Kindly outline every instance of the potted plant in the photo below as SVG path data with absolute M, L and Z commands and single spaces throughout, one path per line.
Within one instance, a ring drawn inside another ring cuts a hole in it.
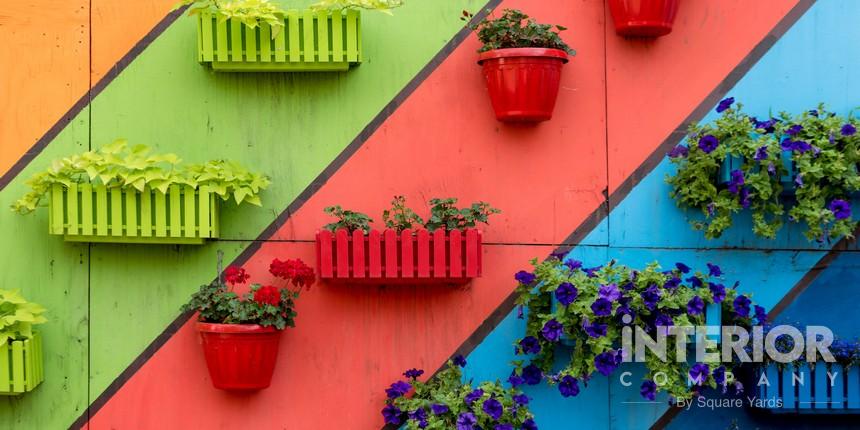
M 32 326 L 48 321 L 41 315 L 46 311 L 43 307 L 37 304 L 29 302 L 23 298 L 18 290 L 0 290 L 0 321 L 0 395 L 18 395 L 31 391 L 44 380 L 42 341 L 40 333 L 33 331 Z
M 474 389 L 471 383 L 463 383 L 461 367 L 467 365 L 463 356 L 457 356 L 453 360 L 449 360 L 446 367 L 426 383 L 418 379 L 424 372 L 418 369 L 410 369 L 403 374 L 409 381 L 399 380 L 386 389 L 387 401 L 382 413 L 386 424 L 397 426 L 405 425 L 405 429 L 411 430 L 424 429 L 455 429 L 538 430 L 534 418 L 528 407 L 529 397 L 514 388 L 505 388 L 498 382 L 481 382 Z
M 304 10 L 285 10 L 267 0 L 182 0 L 179 5 L 190 5 L 189 14 L 197 16 L 198 40 L 198 62 L 210 65 L 216 71 L 251 72 L 283 72 L 344 71 L 362 61 L 361 30 L 361 17 L 358 9 L 374 9 L 390 14 L 390 9 L 401 6 L 404 0 L 323 0 Z
M 567 29 L 559 25 L 539 24 L 519 10 L 505 9 L 500 17 L 484 19 L 473 28 L 482 44 L 478 64 L 482 66 L 490 97 L 497 119 L 506 122 L 539 122 L 551 119 L 560 85 L 562 66 L 568 62 L 568 55 L 575 55 L 575 51 L 562 40 L 558 32 Z M 472 15 L 464 10 L 463 20 L 471 19 Z
M 609 6 L 617 34 L 624 36 L 643 37 L 657 37 L 669 34 L 672 30 L 672 26 L 676 15 L 680 0 L 609 0 Z
M 555 255 L 542 262 L 533 259 L 533 272 L 521 271 L 516 274 L 519 307 L 528 307 L 528 319 L 525 336 L 517 342 L 516 352 L 526 358 L 515 363 L 516 368 L 509 379 L 515 386 L 522 384 L 536 385 L 545 379 L 551 384 L 557 384 L 561 394 L 566 397 L 576 396 L 580 392 L 579 384 L 598 373 L 609 377 L 622 362 L 622 328 L 626 326 L 643 328 L 652 335 L 661 327 L 719 325 L 724 321 L 747 328 L 766 321 L 766 311 L 760 306 L 754 305 L 748 296 L 720 283 L 722 271 L 718 265 L 708 264 L 708 272 L 694 272 L 684 263 L 677 263 L 672 270 L 664 271 L 654 262 L 641 271 L 611 262 L 601 266 L 585 268 L 581 262 Z M 658 391 L 666 391 L 676 399 L 689 399 L 706 386 L 714 388 L 726 384 L 725 373 L 732 370 L 733 363 L 699 362 L 692 364 L 676 360 L 677 338 L 670 335 L 667 339 L 667 358 L 662 360 L 650 350 L 646 350 L 645 362 L 648 372 L 641 386 L 642 397 L 653 401 Z M 556 349 L 565 335 L 571 339 L 570 362 L 558 372 L 551 373 Z M 658 387 L 654 379 L 659 372 L 666 377 Z M 717 305 L 721 310 L 705 313 L 709 305 Z M 699 385 L 687 386 L 688 375 Z M 556 306 L 552 305 L 553 298 L 559 302 Z
M 382 213 L 386 228 L 382 231 L 370 228 L 372 219 L 363 213 L 342 209 L 339 205 L 325 208 L 326 213 L 338 218 L 316 234 L 316 251 L 320 278 L 329 282 L 410 283 L 427 283 L 462 284 L 481 275 L 482 257 L 481 232 L 474 228 L 478 223 L 487 223 L 489 216 L 501 212 L 484 202 L 477 202 L 466 208 L 456 208 L 456 198 L 430 199 L 431 215 L 426 222 L 411 209 L 405 206 L 405 200 L 401 195 L 392 200 L 392 208 Z
M 275 277 L 287 282 L 285 287 L 251 285 L 248 292 L 240 296 L 233 288 L 244 283 L 251 277 L 242 268 L 231 266 L 212 284 L 202 286 L 182 309 L 186 312 L 199 311 L 196 327 L 200 335 L 207 365 L 214 387 L 219 389 L 244 391 L 265 389 L 270 385 L 276 362 L 281 334 L 286 327 L 294 327 L 295 312 L 294 304 L 302 287 L 308 289 L 315 281 L 314 271 L 299 259 L 282 261 L 275 259 L 270 264 L 269 272 Z
M 825 242 L 843 236 L 852 237 L 857 225 L 851 211 L 851 198 L 860 188 L 857 166 L 860 161 L 860 136 L 855 132 L 860 125 L 853 117 L 846 118 L 827 111 L 822 105 L 798 115 L 783 113 L 765 120 L 750 116 L 730 97 L 720 101 L 716 111 L 722 115 L 712 123 L 691 125 L 686 144 L 677 145 L 669 154 L 670 161 L 678 167 L 676 173 L 666 178 L 671 187 L 670 194 L 681 208 L 698 208 L 705 218 L 692 221 L 693 229 L 704 230 L 706 238 L 717 238 L 732 225 L 732 216 L 744 210 L 752 211 L 753 231 L 757 236 L 773 239 L 783 224 L 783 216 L 787 211 L 789 222 L 805 224 L 804 234 L 809 241 Z
M 49 234 L 63 235 L 66 241 L 162 244 L 202 244 L 205 240 L 219 237 L 219 200 L 233 200 L 238 204 L 246 203 L 261 206 L 259 193 L 269 185 L 269 179 L 264 175 L 250 172 L 237 163 L 223 160 L 210 161 L 203 165 L 183 164 L 175 154 L 156 155 L 145 145 L 128 146 L 126 140 L 118 140 L 97 150 L 52 161 L 52 166 L 27 181 L 32 190 L 12 205 L 13 210 L 22 214 L 32 213 L 47 196 L 49 212 Z

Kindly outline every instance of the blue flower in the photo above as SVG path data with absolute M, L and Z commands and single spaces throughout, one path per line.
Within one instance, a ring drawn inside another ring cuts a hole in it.
M 538 430 L 537 426 L 532 418 L 529 418 L 522 422 L 521 430 Z
M 741 186 L 745 183 L 743 170 L 737 169 L 730 172 L 730 176 L 731 178 L 728 187 L 729 191 L 734 194 L 738 194 Z
M 690 272 L 691 268 L 683 263 L 679 262 L 676 262 L 675 265 L 676 267 L 681 273 L 686 274 Z
M 686 278 L 686 281 L 690 283 L 694 288 L 702 287 L 703 286 L 703 282 L 702 281 L 699 277 L 695 276 L 690 276 L 692 277 Z
M 761 161 L 767 159 L 768 159 L 769 154 L 768 156 L 767 148 L 766 146 L 762 146 L 757 149 L 755 153 L 754 158 L 756 161 Z
M 672 317 L 666 314 L 662 313 L 658 313 L 655 319 L 655 326 L 662 327 L 669 327 L 675 325 Z
M 857 130 L 855 126 L 849 123 L 844 125 L 841 128 L 841 134 L 844 136 L 851 136 L 855 134 Z
M 587 277 L 592 278 L 597 276 L 597 272 L 601 269 L 602 269 L 602 266 L 596 266 L 592 268 L 588 268 L 582 269 L 586 272 L 587 276 Z
M 721 113 L 730 108 L 731 106 L 735 101 L 736 100 L 732 97 L 728 97 L 720 101 L 716 109 L 716 113 Z
M 402 420 L 402 411 L 398 408 L 391 404 L 387 404 L 382 411 L 383 418 L 386 424 L 392 424 L 397 425 L 401 424 Z
M 714 378 L 714 379 L 718 386 L 722 386 L 724 385 L 726 380 L 725 377 L 726 368 L 724 366 L 720 366 L 713 370 L 712 374 Z
M 814 110 L 809 110 L 808 113 L 812 116 L 816 117 L 816 119 L 819 115 L 818 111 L 813 109 Z
M 563 397 L 573 397 L 579 394 L 580 390 L 577 379 L 569 375 L 566 375 L 561 378 L 558 388 L 560 392 Z
M 564 263 L 570 270 L 572 272 L 582 267 L 582 262 L 578 260 L 573 259 L 569 259 L 564 262 Z
M 496 424 L 493 430 L 515 430 L 513 425 L 511 424 Z
M 714 216 L 715 210 L 715 204 L 716 203 L 712 202 L 707 205 L 707 211 L 709 216 Z
M 413 368 L 403 373 L 403 376 L 414 379 L 419 377 L 424 374 L 424 371 L 422 370 L 417 369 Z
M 535 274 L 522 270 L 515 274 L 515 280 L 522 284 L 527 285 L 531 284 L 536 278 Z
M 801 174 L 797 174 L 795 178 L 794 182 L 797 187 L 803 187 L 804 183 L 803 182 L 803 175 Z
M 404 395 L 411 390 L 412 386 L 408 383 L 403 381 L 398 381 L 391 384 L 391 386 L 385 390 L 388 398 L 393 399 L 398 398 Z
M 735 313 L 739 316 L 745 318 L 749 316 L 750 310 L 751 300 L 743 295 L 739 295 L 733 302 Z
M 456 423 L 456 430 L 475 430 L 475 425 L 477 422 L 477 418 L 473 413 L 469 412 L 462 412 L 458 417 Z
M 621 354 L 611 350 L 600 354 L 595 357 L 594 362 L 595 367 L 599 372 L 605 376 L 609 376 L 621 363 Z
M 761 306 L 755 304 L 754 308 L 755 312 L 755 316 L 757 320 L 760 325 L 763 325 L 767 323 L 767 313 L 765 308 Z
M 681 279 L 676 276 L 674 276 L 668 280 L 664 283 L 663 287 L 668 290 L 673 290 L 677 288 L 681 283 Z
M 705 135 L 699 139 L 698 143 L 698 147 L 706 154 L 710 154 L 712 151 L 716 149 L 719 144 L 719 140 L 715 136 L 711 135 Z
M 587 318 L 584 318 L 582 325 L 584 330 L 590 337 L 595 338 L 599 338 L 607 334 L 607 324 L 595 323 L 591 324 Z
M 512 398 L 513 402 L 518 405 L 526 405 L 529 403 L 529 399 L 527 395 L 523 394 L 516 394 L 512 396 Z
M 656 285 L 652 284 L 644 291 L 640 294 L 646 306 L 649 310 L 654 310 L 661 297 L 661 293 L 659 289 Z
M 591 306 L 592 310 L 596 316 L 607 316 L 611 315 L 612 311 L 612 302 L 607 299 L 603 298 L 598 298 Z
M 786 132 L 789 136 L 794 136 L 801 132 L 803 130 L 803 126 L 798 124 L 797 124 L 790 126 Z
M 496 399 L 491 397 L 484 402 L 482 406 L 483 411 L 491 418 L 497 421 L 501 417 L 504 412 L 504 408 L 502 404 Z
M 739 199 L 742 208 L 746 209 L 750 207 L 751 203 L 751 198 L 749 189 L 747 187 L 743 187 L 740 192 Z
M 715 283 L 709 283 L 709 288 L 712 294 L 715 303 L 721 303 L 725 299 L 726 295 L 726 290 L 724 285 Z
M 833 199 L 828 206 L 828 208 L 834 215 L 837 220 L 847 219 L 851 217 L 851 207 L 849 202 L 845 200 L 841 199 Z
M 636 318 L 636 313 L 627 305 L 623 305 L 616 308 L 615 316 L 623 322 L 623 316 L 626 315 L 630 316 L 631 321 Z
M 690 378 L 694 384 L 699 386 L 704 385 L 710 373 L 710 369 L 708 365 L 703 363 L 697 363 L 690 368 L 689 374 Z
M 766 134 L 775 132 L 775 124 L 779 121 L 775 118 L 771 118 L 766 121 L 760 121 L 754 117 L 750 117 L 750 120 L 754 125 L 757 130 L 764 130 Z
M 657 386 L 655 382 L 651 380 L 645 380 L 642 384 L 640 388 L 640 395 L 644 398 L 651 401 L 655 400 Z
M 541 346 L 539 340 L 533 336 L 527 336 L 520 341 L 520 348 L 524 354 L 538 354 L 541 350 Z
M 805 141 L 800 140 L 796 141 L 793 141 L 789 139 L 784 139 L 781 143 L 781 148 L 785 151 L 794 151 L 802 154 L 813 149 L 812 145 Z
M 527 385 L 537 385 L 541 381 L 543 377 L 543 373 L 538 367 L 533 364 L 531 364 L 522 369 L 522 376 L 524 380 Z
M 689 300 L 686 306 L 687 308 L 687 313 L 692 316 L 695 315 L 701 315 L 704 310 L 704 303 L 702 299 L 698 296 L 694 296 L 693 298 Z
M 481 389 L 476 389 L 471 392 L 465 396 L 464 401 L 467 405 L 471 406 L 474 402 L 478 400 L 484 395 L 484 391 Z
M 441 415 L 446 413 L 449 412 L 449 408 L 447 405 L 441 404 L 432 404 L 431 406 L 431 410 L 433 414 L 437 415 Z
M 564 328 L 561 323 L 554 319 L 551 319 L 545 323 L 541 331 L 542 336 L 549 341 L 554 342 L 558 340 L 563 334 Z
M 511 386 L 515 388 L 521 385 L 525 382 L 523 378 L 521 376 L 517 375 L 515 371 L 514 370 L 510 376 L 509 375 L 508 381 L 511 385 Z
M 671 158 L 683 158 L 687 156 L 688 154 L 688 149 L 686 146 L 680 145 L 676 145 L 667 155 Z
M 721 268 L 717 265 L 712 264 L 710 263 L 706 263 L 709 270 L 709 275 L 712 276 L 716 277 L 720 277 L 722 274 Z
M 556 298 L 562 306 L 567 306 L 574 302 L 578 295 L 578 291 L 576 287 L 570 283 L 566 282 L 559 285 L 555 292 Z
M 461 355 L 457 355 L 453 360 L 453 363 L 461 368 L 466 366 L 467 363 L 465 358 Z
M 776 173 L 776 167 L 774 163 L 770 162 L 769 164 L 768 162 L 767 170 L 770 175 L 775 175 Z
M 616 284 L 612 283 L 614 284 L 600 285 L 598 292 L 599 297 L 603 298 L 612 302 L 616 301 L 621 297 L 621 293 Z
M 425 428 L 428 424 L 426 411 L 423 407 L 408 413 L 409 418 L 414 421 L 417 421 L 419 428 Z

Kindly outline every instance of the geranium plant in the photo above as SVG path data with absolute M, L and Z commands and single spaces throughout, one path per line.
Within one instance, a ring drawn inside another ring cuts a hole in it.
M 653 336 L 658 327 L 679 326 L 700 326 L 705 324 L 704 311 L 707 305 L 717 303 L 721 305 L 724 322 L 745 327 L 766 321 L 765 309 L 752 303 L 749 296 L 736 291 L 737 284 L 727 288 L 720 279 L 722 272 L 718 266 L 709 263 L 707 272 L 694 272 L 685 264 L 679 263 L 671 270 L 663 270 L 654 262 L 641 271 L 611 261 L 603 266 L 584 268 L 581 262 L 553 256 L 542 262 L 533 259 L 534 272 L 522 271 L 516 274 L 518 298 L 517 304 L 528 309 L 527 335 L 516 343 L 516 353 L 527 357 L 514 363 L 517 368 L 508 380 L 514 385 L 539 383 L 544 379 L 557 386 L 563 397 L 576 396 L 580 391 L 580 383 L 585 383 L 596 373 L 608 376 L 622 363 L 623 355 L 633 351 L 622 351 L 621 336 L 623 326 L 641 327 Z M 641 386 L 641 395 L 653 401 L 658 390 L 666 391 L 676 399 L 688 399 L 701 390 L 702 386 L 687 387 L 687 375 L 705 386 L 716 387 L 725 383 L 725 372 L 733 367 L 731 363 L 701 362 L 691 365 L 676 361 L 676 337 L 668 336 L 666 362 L 646 348 L 645 364 L 648 372 Z M 574 341 L 569 363 L 558 372 L 552 368 L 558 344 L 564 336 Z M 661 372 L 666 375 L 666 383 L 658 387 L 653 376 Z
M 753 233 L 772 240 L 782 226 L 785 212 L 791 222 L 804 224 L 807 240 L 825 241 L 843 236 L 852 237 L 857 224 L 851 213 L 851 195 L 860 189 L 857 165 L 860 160 L 860 137 L 856 134 L 859 125 L 855 119 L 842 117 L 826 110 L 823 105 L 795 116 L 785 113 L 763 120 L 743 114 L 742 104 L 735 104 L 732 97 L 720 102 L 717 111 L 723 115 L 715 121 L 704 125 L 694 124 L 690 127 L 686 143 L 676 147 L 668 154 L 678 172 L 666 178 L 672 189 L 670 194 L 680 207 L 699 209 L 705 219 L 691 222 L 695 229 L 704 231 L 707 238 L 717 238 L 733 224 L 733 215 L 748 208 L 752 213 Z M 796 201 L 790 208 L 785 200 L 780 198 L 784 191 L 792 191 Z M 727 173 L 723 179 L 720 171 Z
M 490 204 L 481 201 L 473 203 L 468 207 L 460 208 L 456 207 L 457 198 L 434 198 L 430 200 L 430 217 L 425 221 L 406 205 L 404 196 L 395 196 L 392 202 L 392 207 L 383 211 L 383 219 L 386 226 L 399 232 L 419 225 L 431 231 L 441 228 L 449 230 L 463 230 L 474 227 L 479 223 L 487 224 L 490 215 L 501 213 L 499 209 L 493 208 Z M 363 213 L 344 209 L 340 205 L 325 207 L 324 212 L 337 218 L 335 222 L 327 224 L 324 228 L 331 231 L 335 231 L 342 228 L 351 232 L 357 230 L 368 232 L 373 219 Z
M 382 413 L 387 424 L 400 425 L 405 423 L 405 428 L 411 430 L 421 429 L 496 430 L 533 430 L 538 429 L 528 408 L 529 398 L 517 389 L 505 388 L 498 382 L 482 382 L 473 387 L 472 382 L 463 383 L 461 367 L 466 366 L 466 360 L 460 355 L 452 361 L 448 360 L 447 367 L 427 382 L 417 379 L 423 374 L 423 370 L 413 369 L 408 370 L 403 374 L 407 381 L 401 380 L 393 383 L 386 391 L 388 399 Z
M 575 51 L 562 40 L 558 32 L 568 29 L 562 25 L 541 24 L 518 9 L 504 9 L 500 17 L 489 17 L 481 21 L 473 27 L 482 45 L 479 52 L 485 52 L 496 49 L 517 48 L 542 48 L 559 49 L 570 55 L 575 55 Z M 462 19 L 467 21 L 472 19 L 473 15 L 467 11 L 463 11 Z

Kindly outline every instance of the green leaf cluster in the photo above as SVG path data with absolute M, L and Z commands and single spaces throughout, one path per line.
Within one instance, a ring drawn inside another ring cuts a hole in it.
M 404 427 L 409 430 L 445 430 L 457 428 L 457 418 L 461 413 L 472 412 L 477 419 L 476 428 L 492 429 L 497 424 L 510 424 L 519 429 L 523 422 L 534 417 L 526 405 L 514 405 L 513 395 L 523 394 L 515 389 L 505 389 L 499 381 L 491 382 L 482 382 L 473 387 L 471 383 L 462 383 L 462 370 L 449 360 L 446 368 L 425 383 L 413 378 L 409 380 L 415 391 L 413 396 L 386 400 L 388 404 L 392 404 L 403 412 L 413 412 L 419 409 L 425 409 L 427 426 L 421 428 L 417 419 L 408 419 Z M 503 415 L 496 421 L 483 410 L 483 403 L 492 397 L 501 403 L 504 409 Z M 464 399 L 475 389 L 483 389 L 483 395 L 469 405 Z M 430 408 L 434 404 L 444 405 L 448 407 L 448 412 L 438 415 L 434 414 Z
M 395 196 L 391 203 L 392 207 L 383 211 L 382 218 L 386 228 L 393 229 L 400 231 L 411 228 L 416 224 L 420 225 L 424 224 L 423 219 L 419 216 L 410 208 L 406 206 L 406 200 L 404 196 Z
M 354 9 L 360 9 L 375 10 L 392 16 L 391 9 L 403 6 L 405 0 L 321 0 L 309 7 L 313 10 L 331 10 Z
M 568 363 L 554 375 L 558 378 L 547 378 L 550 384 L 567 375 L 586 380 L 596 372 L 595 357 L 605 352 L 618 351 L 621 347 L 623 326 L 651 328 L 657 315 L 671 316 L 674 326 L 696 326 L 705 324 L 704 315 L 688 315 L 686 305 L 695 296 L 700 297 L 706 306 L 715 302 L 708 283 L 719 281 L 707 273 L 696 272 L 685 281 L 681 281 L 683 274 L 677 269 L 664 272 L 656 262 L 648 265 L 644 270 L 636 270 L 612 261 L 602 267 L 585 270 L 580 267 L 566 265 L 555 256 L 543 261 L 533 260 L 535 280 L 528 284 L 518 284 L 516 291 L 518 295 L 516 304 L 528 308 L 526 335 L 536 338 L 540 343 L 540 352 L 526 359 L 513 362 L 519 374 L 526 363 L 537 365 L 546 375 L 552 374 L 557 345 L 543 337 L 542 329 L 547 322 L 554 319 L 563 325 L 565 335 L 574 342 Z M 655 374 L 662 371 L 667 377 L 667 383 L 657 388 L 678 399 L 688 399 L 694 395 L 694 388 L 686 386 L 690 364 L 676 361 L 676 336 L 668 336 L 667 341 L 667 361 L 663 360 L 646 348 L 645 362 L 648 372 L 644 379 L 653 379 Z M 626 299 L 626 304 L 635 316 L 629 324 L 625 324 L 615 313 L 622 305 L 620 300 L 613 301 L 610 316 L 597 316 L 591 306 L 598 299 L 600 286 L 611 284 L 618 286 Z M 725 288 L 725 298 L 722 302 L 723 322 L 749 328 L 754 321 L 749 317 L 740 317 L 733 312 L 733 300 L 739 295 L 735 288 Z M 558 302 L 553 304 L 555 292 L 562 283 L 570 283 L 579 291 L 576 299 L 566 307 Z M 659 289 L 660 297 L 655 307 L 649 309 L 641 294 L 653 286 Z M 590 324 L 607 324 L 606 336 L 590 337 L 583 328 L 586 321 Z M 687 284 L 693 277 L 698 278 L 706 287 L 695 288 Z M 712 370 L 721 365 L 731 371 L 733 363 L 707 363 Z M 671 288 L 663 287 L 671 280 L 677 278 L 678 286 Z M 712 375 L 704 384 L 713 387 L 717 386 Z M 517 342 L 517 353 L 523 354 Z
M 468 207 L 460 208 L 456 207 L 457 198 L 434 198 L 430 200 L 430 217 L 425 221 L 406 205 L 405 196 L 395 196 L 391 203 L 392 207 L 383 211 L 383 219 L 387 228 L 393 229 L 399 232 L 417 225 L 422 225 L 430 231 L 443 228 L 449 231 L 473 228 L 479 223 L 487 224 L 490 215 L 501 213 L 499 209 L 493 208 L 490 204 L 481 201 L 473 203 Z M 327 224 L 324 228 L 331 231 L 345 229 L 351 232 L 357 230 L 369 232 L 373 221 L 370 217 L 363 213 L 343 209 L 340 205 L 325 207 L 324 212 L 337 218 L 335 222 Z
M 468 207 L 460 208 L 456 207 L 457 198 L 434 198 L 429 201 L 431 206 L 430 210 L 431 214 L 424 225 L 428 230 L 433 231 L 439 228 L 443 228 L 449 231 L 456 230 L 462 230 L 475 227 L 479 223 L 488 224 L 488 219 L 490 215 L 501 213 L 501 210 L 494 208 L 488 203 L 481 201 L 473 203 Z
M 270 180 L 264 175 L 250 172 L 238 163 L 225 160 L 215 160 L 202 164 L 183 164 L 175 154 L 151 154 L 151 149 L 145 145 L 129 146 L 125 140 L 120 139 L 99 149 L 53 161 L 48 169 L 33 176 L 26 183 L 32 190 L 12 205 L 12 210 L 24 214 L 34 211 L 53 185 L 68 187 L 74 183 L 85 183 L 102 184 L 110 188 L 133 189 L 142 192 L 148 188 L 166 193 L 171 185 L 190 186 L 194 188 L 206 187 L 224 200 L 233 199 L 237 204 L 246 203 L 261 206 L 260 192 L 269 186 Z
M 860 129 L 860 124 L 852 118 L 845 118 L 825 110 L 823 105 L 799 115 L 793 115 L 783 112 L 766 124 L 743 113 L 741 103 L 727 109 L 712 123 L 690 125 L 687 141 L 687 155 L 669 157 L 678 170 L 666 179 L 671 188 L 670 194 L 679 207 L 698 209 L 704 218 L 691 221 L 693 229 L 704 231 L 707 239 L 719 238 L 733 223 L 733 217 L 744 209 L 743 195 L 731 192 L 720 180 L 720 168 L 729 156 L 741 158 L 748 206 L 752 216 L 754 235 L 773 240 L 784 223 L 784 214 L 788 213 L 789 221 L 805 225 L 804 235 L 808 240 L 822 241 L 843 236 L 852 237 L 857 224 L 853 217 L 837 220 L 828 205 L 836 199 L 850 200 L 850 195 L 860 189 L 857 166 L 860 161 L 860 134 L 842 135 L 841 128 L 848 123 Z M 700 148 L 699 141 L 708 134 L 718 139 L 720 145 L 709 153 Z M 785 150 L 794 141 L 801 141 L 811 146 L 807 151 Z M 794 188 L 794 203 L 781 197 L 785 188 Z M 798 126 L 803 128 L 797 133 L 789 136 L 789 130 Z M 783 182 L 781 178 L 791 178 L 791 182 Z
M 253 300 L 254 293 L 262 287 L 258 284 L 251 285 L 249 292 L 241 296 L 236 293 L 217 280 L 211 284 L 202 286 L 199 290 L 193 294 L 189 303 L 183 305 L 182 310 L 186 312 L 191 311 L 199 311 L 199 321 L 210 323 L 225 324 L 257 324 L 265 327 L 272 326 L 280 330 L 286 327 L 294 327 L 296 314 L 294 300 L 298 298 L 299 293 L 286 288 L 280 288 L 281 299 L 278 306 L 264 303 L 259 303 Z
M 39 304 L 29 302 L 21 295 L 19 290 L 10 290 L 0 289 L 0 345 L 5 344 L 11 340 L 23 340 L 32 338 L 33 334 L 32 327 L 35 324 L 40 324 L 46 322 L 46 318 L 42 314 L 47 310 Z
M 571 55 L 575 55 L 575 50 L 568 46 L 558 33 L 567 29 L 561 25 L 540 24 L 521 11 L 514 9 L 505 9 L 500 17 L 496 18 L 488 17 L 472 27 L 483 45 L 478 52 L 484 52 L 497 49 L 514 48 L 543 48 L 560 49 Z M 463 11 L 463 20 L 469 20 L 474 16 L 467 11 Z
M 323 228 L 334 232 L 340 229 L 345 229 L 351 232 L 358 230 L 364 231 L 367 234 L 370 230 L 370 223 L 374 221 L 368 216 L 360 212 L 345 210 L 339 205 L 324 208 L 325 213 L 337 218 L 337 221 L 327 224 Z

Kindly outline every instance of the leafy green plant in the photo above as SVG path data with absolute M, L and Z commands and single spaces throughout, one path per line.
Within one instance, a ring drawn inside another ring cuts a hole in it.
M 237 204 L 248 203 L 261 206 L 259 194 L 271 183 L 265 175 L 250 172 L 236 162 L 222 160 L 214 160 L 201 165 L 193 164 L 183 165 L 175 154 L 154 155 L 146 144 L 130 147 L 125 140 L 120 139 L 99 149 L 53 161 L 48 169 L 31 177 L 26 183 L 32 190 L 12 205 L 14 211 L 24 214 L 34 211 L 53 185 L 68 187 L 73 183 L 87 183 L 102 184 L 110 188 L 134 189 L 143 193 L 147 188 L 166 193 L 171 185 L 190 186 L 196 188 L 205 187 L 225 200 L 234 199 Z
M 336 217 L 337 221 L 328 224 L 322 227 L 333 232 L 339 229 L 347 229 L 350 233 L 356 230 L 360 230 L 366 233 L 370 231 L 370 223 L 374 221 L 365 214 L 349 210 L 345 210 L 339 205 L 327 207 L 323 210 L 327 214 Z
M 447 198 L 443 199 L 435 198 L 430 200 L 431 208 L 431 214 L 424 226 L 429 230 L 433 231 L 439 228 L 444 228 L 448 230 L 463 230 L 469 228 L 475 227 L 477 223 L 482 223 L 487 224 L 490 215 L 501 213 L 501 210 L 494 208 L 487 203 L 481 201 L 472 203 L 470 207 L 462 208 L 458 208 L 455 206 L 457 202 L 457 198 Z
M 860 161 L 860 136 L 855 132 L 860 125 L 852 118 L 841 117 L 825 110 L 823 106 L 794 116 L 782 112 L 778 117 L 762 121 L 743 113 L 741 104 L 734 104 L 733 97 L 721 101 L 718 111 L 723 114 L 711 124 L 691 124 L 686 145 L 679 145 L 669 153 L 670 160 L 677 166 L 677 173 L 666 178 L 672 189 L 670 193 L 680 207 L 699 209 L 705 219 L 691 221 L 696 230 L 704 230 L 707 239 L 717 238 L 733 224 L 733 216 L 746 208 L 752 212 L 753 233 L 772 240 L 783 225 L 783 215 L 788 212 L 790 222 L 805 223 L 807 239 L 821 241 L 845 236 L 852 237 L 857 224 L 851 215 L 850 196 L 860 188 L 857 166 Z M 731 170 L 728 183 L 720 183 L 721 166 L 731 157 L 741 161 L 741 167 Z M 793 189 L 796 203 L 786 211 L 786 201 L 780 197 L 784 189 Z
M 395 196 L 391 203 L 393 208 L 384 210 L 382 217 L 386 227 L 397 231 L 401 231 L 412 228 L 416 224 L 421 225 L 424 223 L 423 219 L 419 216 L 410 208 L 406 206 L 406 200 L 404 196 Z
M 506 389 L 498 382 L 482 382 L 473 388 L 471 382 L 463 384 L 461 366 L 465 366 L 465 359 L 459 355 L 454 361 L 448 360 L 447 367 L 425 383 L 417 379 L 423 374 L 423 370 L 413 369 L 407 370 L 404 374 L 408 381 L 399 380 L 386 389 L 387 401 L 382 413 L 387 424 L 400 425 L 404 423 L 407 430 L 427 429 L 513 429 L 536 430 L 537 426 L 528 407 L 529 398 L 517 389 Z M 413 388 L 415 393 L 411 396 L 406 396 Z
M 313 10 L 322 10 L 361 9 L 375 10 L 381 12 L 391 15 L 391 9 L 399 7 L 404 4 L 404 0 L 321 0 L 309 7 Z
M 575 55 L 575 51 L 562 40 L 558 32 L 566 30 L 566 27 L 558 25 L 540 24 L 518 9 L 505 9 L 500 17 L 496 18 L 488 17 L 472 27 L 483 45 L 478 52 L 484 52 L 497 49 L 514 48 L 543 48 L 560 49 L 571 55 Z M 469 11 L 463 11 L 462 20 L 468 21 L 474 17 Z
M 29 339 L 33 337 L 32 325 L 47 322 L 46 318 L 42 315 L 46 310 L 41 305 L 29 302 L 21 295 L 19 290 L 10 290 L 0 289 L 0 345 L 6 344 L 9 340 L 20 340 Z

